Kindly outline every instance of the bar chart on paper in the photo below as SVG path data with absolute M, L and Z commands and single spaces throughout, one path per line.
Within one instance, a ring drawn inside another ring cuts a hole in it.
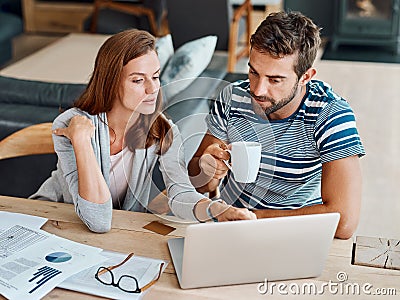
M 39 268 L 33 275 L 33 277 L 28 280 L 28 282 L 32 282 L 37 279 L 39 280 L 35 283 L 38 284 L 31 290 L 28 292 L 31 294 L 41 286 L 53 278 L 62 273 L 62 271 L 52 268 L 48 266 L 46 266 Z

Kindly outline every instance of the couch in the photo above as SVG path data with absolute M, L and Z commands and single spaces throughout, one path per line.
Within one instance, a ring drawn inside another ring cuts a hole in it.
M 30 80 L 25 80 L 1 76 L 0 77 L 0 139 L 1 139 L 20 129 L 34 124 L 53 121 L 56 116 L 63 110 L 67 109 L 85 88 L 85 84 L 77 84 L 55 83 Z
M 63 110 L 67 109 L 83 91 L 93 69 L 94 59 L 99 48 L 109 36 L 105 35 L 79 34 L 74 33 L 62 38 L 27 57 L 8 66 L 0 71 L 0 139 L 20 129 L 33 124 L 52 121 Z M 221 78 L 225 75 L 224 67 L 213 67 L 207 68 L 213 56 L 216 40 L 215 36 L 204 37 L 190 42 L 176 51 L 174 49 L 171 36 L 168 35 L 157 39 L 156 45 L 163 71 L 160 78 L 167 94 L 165 98 L 172 99 L 189 86 L 199 75 L 216 78 Z M 210 96 L 202 91 L 193 90 L 192 94 L 203 96 Z M 193 88 L 199 85 L 195 83 Z
M 31 125 L 46 122 L 52 122 L 59 113 L 71 107 L 73 103 L 84 90 L 86 86 L 85 84 L 59 83 L 18 79 L 4 76 L 0 76 L 0 140 L 18 130 Z M 204 112 L 208 112 L 210 99 L 214 98 L 222 86 L 226 71 L 209 69 L 206 69 L 189 86 L 177 94 L 169 101 L 165 113 L 175 121 L 178 121 L 187 115 Z
M 93 68 L 94 58 L 101 44 L 106 40 L 108 36 L 84 34 L 71 34 L 24 59 L 0 71 L 0 140 L 14 132 L 27 126 L 44 122 L 51 122 L 62 111 L 70 107 L 85 88 L 89 75 Z M 217 95 L 218 91 L 217 87 L 224 85 L 222 80 L 227 73 L 226 69 L 227 57 L 226 53 L 218 53 L 214 51 L 217 41 L 217 37 L 212 35 L 199 38 L 188 42 L 175 50 L 171 36 L 167 35 L 156 40 L 156 47 L 160 61 L 161 69 L 160 78 L 164 94 L 164 104 L 166 111 L 175 122 L 189 114 L 208 112 L 209 106 L 209 100 Z

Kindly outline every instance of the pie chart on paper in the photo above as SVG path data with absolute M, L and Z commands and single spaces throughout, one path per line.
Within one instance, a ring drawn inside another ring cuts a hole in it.
M 61 263 L 69 261 L 72 257 L 69 253 L 63 252 L 53 252 L 53 253 L 46 255 L 45 259 L 49 262 L 54 263 Z

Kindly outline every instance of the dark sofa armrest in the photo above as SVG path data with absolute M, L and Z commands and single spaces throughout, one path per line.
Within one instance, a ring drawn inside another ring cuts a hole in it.
M 71 107 L 73 103 L 82 93 L 86 89 L 86 84 L 59 83 L 25 80 L 2 76 L 0 76 L 0 103 L 17 104 L 25 104 L 43 106 L 57 107 L 64 109 Z

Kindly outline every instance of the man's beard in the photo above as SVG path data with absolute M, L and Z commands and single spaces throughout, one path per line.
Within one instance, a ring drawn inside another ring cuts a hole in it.
M 295 97 L 297 93 L 298 86 L 298 82 L 299 80 L 298 79 L 292 88 L 289 95 L 287 97 L 283 98 L 279 101 L 276 100 L 272 98 L 264 96 L 256 96 L 250 89 L 250 94 L 253 100 L 258 100 L 262 102 L 267 102 L 271 103 L 271 106 L 266 108 L 263 112 L 266 116 L 273 113 L 277 111 L 292 101 Z M 255 112 L 257 113 L 263 110 L 260 104 L 254 101 L 252 101 L 253 103 L 253 107 L 255 108 Z M 258 108 L 257 108 L 254 106 L 258 106 Z

